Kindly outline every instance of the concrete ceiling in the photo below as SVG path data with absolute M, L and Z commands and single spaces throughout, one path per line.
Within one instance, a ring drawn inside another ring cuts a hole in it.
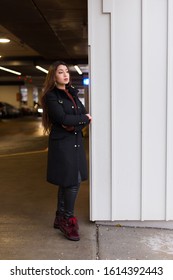
M 67 62 L 71 67 L 73 80 L 75 80 L 80 84 L 81 79 L 72 66 L 76 64 L 80 66 L 84 73 L 84 75 L 88 73 L 88 55 L 87 20 L 87 0 L 14 0 L 1 0 L 0 17 L 0 37 L 8 37 L 11 41 L 7 44 L 0 44 L 0 66 L 8 68 L 22 73 L 20 81 L 30 81 L 40 87 L 45 77 L 44 73 L 36 69 L 34 65 L 39 65 L 47 69 L 52 62 L 59 59 Z M 10 73 L 0 70 L 0 84 L 11 84 L 19 81 L 18 77 Z

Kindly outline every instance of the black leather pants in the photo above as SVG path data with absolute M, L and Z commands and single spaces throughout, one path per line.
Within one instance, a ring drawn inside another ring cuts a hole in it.
M 80 175 L 79 173 L 79 177 L 78 184 L 76 185 L 67 187 L 61 186 L 59 186 L 58 193 L 57 201 L 58 199 L 57 212 L 55 213 L 65 215 L 65 217 L 70 218 L 68 217 L 74 216 L 74 209 L 75 203 L 78 193 L 80 185 L 81 179 L 80 180 Z

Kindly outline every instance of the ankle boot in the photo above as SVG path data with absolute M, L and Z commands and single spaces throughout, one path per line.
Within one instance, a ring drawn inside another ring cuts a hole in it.
M 61 221 L 63 217 L 63 214 L 61 213 L 56 212 L 56 217 L 55 218 L 53 227 L 56 229 L 59 229 L 60 227 Z
M 61 221 L 61 222 L 59 227 L 62 232 L 63 232 L 65 237 L 70 240 L 75 241 L 79 241 L 80 239 L 80 237 L 78 231 L 79 227 L 78 224 L 77 219 L 76 217 L 72 217 L 68 218 L 64 217 Z

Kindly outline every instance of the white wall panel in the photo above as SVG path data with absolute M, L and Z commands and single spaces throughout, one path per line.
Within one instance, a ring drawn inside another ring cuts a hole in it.
M 166 220 L 170 220 L 171 218 L 173 221 L 173 204 L 172 200 L 173 194 L 173 0 L 168 0 L 168 50 L 168 54 L 167 59 L 168 57 L 167 66 L 167 153 L 166 155 L 167 159 L 167 163 L 166 168 L 167 166 L 166 195 Z
M 110 161 L 111 157 L 110 136 L 111 125 L 110 108 L 110 19 L 109 15 L 102 15 L 102 5 L 101 1 L 88 1 L 90 23 L 89 28 L 89 46 L 92 41 L 91 53 L 89 48 L 90 56 L 89 54 L 90 64 L 90 105 L 91 103 L 90 109 L 93 119 L 91 129 L 91 137 L 90 142 L 92 151 L 90 155 L 91 169 L 91 209 L 91 219 L 95 220 L 100 218 L 109 220 L 111 215 L 111 206 L 110 202 L 111 192 Z M 93 46 L 93 41 L 94 43 L 94 49 Z
M 163 0 L 143 0 L 142 13 L 142 192 L 143 201 L 142 206 L 142 219 L 147 220 L 151 217 L 154 219 L 165 219 L 165 188 L 166 140 L 166 95 L 167 51 L 167 1 Z
M 173 82 L 173 0 L 88 0 L 89 44 L 90 76 L 90 105 L 93 121 L 91 129 L 90 158 L 91 167 L 90 171 L 91 193 L 91 220 L 168 220 L 173 219 L 173 206 L 172 202 L 173 188 Z
M 112 161 L 115 163 L 112 166 L 112 174 L 113 178 L 112 183 L 112 198 L 113 202 L 112 215 L 112 219 L 140 219 L 140 203 L 141 159 L 141 133 L 140 129 L 141 125 L 141 12 L 141 3 L 137 0 L 125 1 L 127 0 L 115 0 L 113 9 L 111 13 L 112 19 L 112 24 L 111 43 L 112 51 L 111 56 L 113 61 L 111 70 L 112 74 L 112 121 L 114 125 L 112 127 Z

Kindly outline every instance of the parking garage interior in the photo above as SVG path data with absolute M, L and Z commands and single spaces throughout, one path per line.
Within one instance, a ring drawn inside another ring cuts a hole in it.
M 82 247 L 78 245 L 77 250 L 72 256 L 68 256 L 68 252 L 64 251 L 63 244 L 64 236 L 51 229 L 55 213 L 57 189 L 46 182 L 46 168 L 48 135 L 43 135 L 42 118 L 40 103 L 40 98 L 45 77 L 51 63 L 57 60 L 64 60 L 69 66 L 73 85 L 79 89 L 79 97 L 88 109 L 88 84 L 84 83 L 88 76 L 87 14 L 87 1 L 67 1 L 51 0 L 41 1 L 37 0 L 29 1 L 10 1 L 2 0 L 0 12 L 0 39 L 9 39 L 8 43 L 0 42 L 0 164 L 1 168 L 0 207 L 0 236 L 1 242 L 0 259 L 66 259 L 77 258 Z M 81 191 L 77 203 L 77 214 L 81 222 L 82 231 L 92 235 L 91 230 L 92 225 L 89 221 L 89 197 L 88 180 L 82 184 Z M 86 235 L 86 249 L 81 258 L 86 259 L 91 257 L 87 254 L 91 249 L 91 245 Z M 88 159 L 88 130 L 84 134 L 85 145 Z M 79 67 L 81 73 L 77 73 L 75 65 Z M 77 245 L 69 244 L 72 250 Z M 36 66 L 41 67 L 44 71 L 40 71 Z

